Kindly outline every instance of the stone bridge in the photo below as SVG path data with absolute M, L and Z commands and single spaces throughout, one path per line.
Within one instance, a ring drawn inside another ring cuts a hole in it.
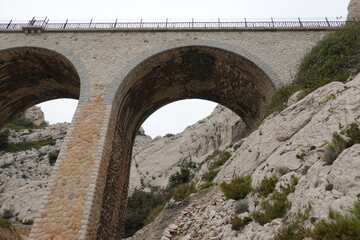
M 92 240 L 121 239 L 124 213 L 126 204 L 132 145 L 135 134 L 144 120 L 156 110 L 169 103 L 182 99 L 196 98 L 209 100 L 222 104 L 235 112 L 251 127 L 255 119 L 261 115 L 274 89 L 281 85 L 292 81 L 300 61 L 307 52 L 334 27 L 275 27 L 265 28 L 186 28 L 176 29 L 164 28 L 132 29 L 112 28 L 106 29 L 90 28 L 86 29 L 46 28 L 35 26 L 0 30 L 0 127 L 17 113 L 43 101 L 59 98 L 72 98 L 80 100 L 69 131 L 52 175 L 48 195 L 44 197 L 44 205 L 33 227 L 30 238 L 39 240 L 62 239 L 70 240 L 81 239 Z

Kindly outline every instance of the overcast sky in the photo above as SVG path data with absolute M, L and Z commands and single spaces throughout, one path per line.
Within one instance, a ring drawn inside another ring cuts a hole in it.
M 215 20 L 219 18 L 223 20 L 255 19 L 270 19 L 270 17 L 280 20 L 300 17 L 304 19 L 323 19 L 327 17 L 331 19 L 341 18 L 345 20 L 347 13 L 347 7 L 350 0 L 223 0 L 219 1 L 209 0 L 182 0 L 178 1 L 152 0 L 78 0 L 63 0 L 59 1 L 43 0 L 0 0 L 0 21 L 19 20 L 29 20 L 34 16 L 38 19 L 48 17 L 51 22 L 68 19 L 75 20 L 85 20 L 94 19 L 94 21 L 119 19 L 120 20 L 137 20 L 144 19 L 144 21 L 157 20 L 189 20 Z M 164 134 L 181 132 L 188 125 L 194 123 L 210 114 L 216 104 L 206 101 L 187 100 L 170 104 L 160 109 L 148 118 L 143 125 L 146 133 L 153 137 Z M 46 120 L 52 123 L 65 121 L 70 122 L 78 101 L 72 100 L 46 102 L 40 105 L 45 113 Z

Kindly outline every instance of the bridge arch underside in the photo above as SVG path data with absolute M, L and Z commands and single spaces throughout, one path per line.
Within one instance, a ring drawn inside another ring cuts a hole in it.
M 143 121 L 155 111 L 165 105 L 178 100 L 196 98 L 214 101 L 227 107 L 239 115 L 250 128 L 253 124 L 255 119 L 261 115 L 275 87 L 270 78 L 257 66 L 247 59 L 234 53 L 217 48 L 200 46 L 189 46 L 169 50 L 159 53 L 138 64 L 123 80 L 115 96 L 111 126 L 113 134 L 112 147 L 110 155 L 108 172 L 103 197 L 102 210 L 100 220 L 100 226 L 97 232 L 97 239 L 112 239 L 121 236 L 127 195 L 131 157 L 132 144 L 137 131 Z
M 13 118 L 18 113 L 36 104 L 46 101 L 59 98 L 70 98 L 79 99 L 80 91 L 80 81 L 79 76 L 73 64 L 65 57 L 59 53 L 44 48 L 34 47 L 18 47 L 16 48 L 11 48 L 0 51 L 0 127 Z

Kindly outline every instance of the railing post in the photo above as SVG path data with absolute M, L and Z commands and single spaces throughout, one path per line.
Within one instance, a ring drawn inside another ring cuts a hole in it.
M 12 20 L 10 20 L 10 22 L 8 24 L 6 29 L 8 29 L 10 27 Z
M 46 17 L 43 24 L 43 26 L 45 29 L 48 24 L 49 20 L 49 19 Z M 45 26 L 44 27 L 44 25 L 45 25 Z
M 221 27 L 220 24 L 220 18 L 218 18 L 218 27 L 220 28 Z
M 114 24 L 114 28 L 116 28 L 117 22 L 117 17 Z
M 68 19 L 67 19 L 63 27 L 65 29 L 68 22 Z
M 326 16 L 325 18 L 327 23 L 330 28 L 330 24 Z
M 166 23 L 165 28 L 167 28 L 168 20 L 168 18 L 166 18 Z
M 142 28 L 142 24 L 143 20 L 142 17 L 140 23 L 140 28 Z
M 89 25 L 89 29 L 90 28 L 93 20 L 92 18 Z
M 247 27 L 247 23 L 246 18 L 244 18 L 245 22 L 245 27 Z
M 273 17 L 271 17 L 272 26 L 274 27 L 274 24 Z
M 47 24 L 46 19 L 47 21 L 47 16 L 46 16 L 42 24 L 40 25 L 44 26 L 42 25 Z
M 298 17 L 299 23 L 300 23 L 300 27 L 303 27 L 303 25 L 300 19 L 300 17 Z
M 192 28 L 194 28 L 194 18 L 192 18 Z
M 35 21 L 35 17 L 33 17 L 32 20 L 29 21 L 29 25 L 34 25 Z

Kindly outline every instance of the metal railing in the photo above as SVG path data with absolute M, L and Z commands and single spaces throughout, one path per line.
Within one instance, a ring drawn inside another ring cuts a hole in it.
M 34 18 L 26 23 L 15 23 L 11 20 L 7 23 L 0 23 L 0 30 L 16 30 L 25 27 L 33 26 L 40 27 L 44 29 L 54 30 L 59 29 L 134 29 L 205 29 L 209 28 L 218 29 L 218 28 L 225 29 L 262 28 L 316 28 L 339 27 L 345 25 L 347 21 L 329 21 L 326 17 L 325 20 L 309 21 L 302 21 L 299 17 L 297 21 L 273 21 L 273 19 L 270 21 L 248 21 L 245 19 L 242 21 L 219 21 L 221 20 L 208 22 L 202 21 L 196 21 L 172 22 L 167 20 L 164 22 L 143 22 L 142 20 L 138 22 L 118 22 L 117 19 L 113 22 L 93 22 L 92 18 L 89 22 L 71 23 L 67 20 L 63 22 L 49 22 L 49 19 L 45 18 L 44 20 L 37 20 Z

